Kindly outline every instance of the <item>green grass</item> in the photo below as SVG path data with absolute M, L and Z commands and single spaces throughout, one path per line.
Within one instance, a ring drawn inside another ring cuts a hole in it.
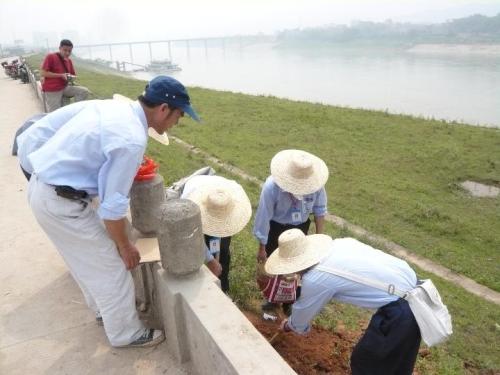
M 181 126 L 173 131 L 175 135 L 262 179 L 269 174 L 269 161 L 277 151 L 288 148 L 298 148 L 312 152 L 324 159 L 332 173 L 326 187 L 329 200 L 329 211 L 382 236 L 386 237 L 418 253 L 496 290 L 500 290 L 500 199 L 472 199 L 457 186 L 463 179 L 500 182 L 500 130 L 448 124 L 403 116 L 390 115 L 380 112 L 358 110 L 295 102 L 273 98 L 199 90 L 192 90 L 195 104 L 206 121 L 205 127 Z
M 270 158 L 280 149 L 296 147 L 311 151 L 326 160 L 332 174 L 327 185 L 330 211 L 495 289 L 499 291 L 500 199 L 471 199 L 456 186 L 459 181 L 469 178 L 500 184 L 500 131 L 445 123 L 383 113 L 295 102 L 268 97 L 261 97 L 191 88 L 193 103 L 204 119 L 202 127 L 184 119 L 174 132 L 183 139 L 234 165 L 262 179 L 267 177 Z M 473 374 L 499 372 L 500 308 L 439 278 L 417 270 L 421 276 L 432 276 L 453 316 L 455 333 L 449 343 L 431 350 L 429 355 L 418 360 L 417 367 L 422 374 Z M 255 281 L 255 264 L 256 244 L 249 226 L 232 241 L 231 295 L 241 308 L 251 308 L 259 297 Z M 168 185 L 207 163 L 201 157 L 192 155 L 176 144 L 165 147 L 151 141 L 147 153 L 160 163 L 160 171 Z M 90 88 L 96 97 L 108 98 L 115 92 L 134 98 L 143 90 L 145 83 L 127 78 L 91 72 L 76 63 L 80 83 Z M 340 304 L 333 304 L 316 320 L 319 324 L 334 329 L 339 321 L 352 328 L 369 318 L 371 312 Z M 255 210 L 260 189 L 252 183 L 241 181 Z M 349 232 L 328 223 L 325 231 L 332 236 L 351 236 Z M 39 67 L 41 56 L 34 56 L 28 60 Z
M 500 309 L 496 305 L 479 298 L 444 280 L 415 268 L 420 277 L 431 277 L 439 289 L 453 316 L 454 334 L 447 344 L 430 350 L 430 355 L 418 358 L 417 367 L 422 374 L 479 374 L 484 370 L 500 371 L 500 360 L 496 343 L 500 340 L 500 332 L 496 324 L 500 324 Z M 260 299 L 255 280 L 255 259 L 257 244 L 251 233 L 250 225 L 232 239 L 232 260 L 230 278 L 232 299 L 243 309 L 255 309 L 255 301 Z M 203 166 L 210 165 L 199 156 L 190 154 L 182 147 L 174 143 L 167 147 L 151 141 L 147 153 L 160 163 L 160 171 L 164 177 L 166 184 L 170 184 L 178 179 Z M 333 303 L 315 320 L 319 324 L 332 330 L 340 320 L 348 329 L 358 329 L 358 321 L 367 322 L 371 315 L 370 311 L 339 303 Z M 243 180 L 219 170 L 220 174 L 238 180 L 244 187 L 255 209 L 257 204 L 260 188 L 254 184 Z M 335 237 L 354 236 L 347 231 L 327 223 L 326 232 Z

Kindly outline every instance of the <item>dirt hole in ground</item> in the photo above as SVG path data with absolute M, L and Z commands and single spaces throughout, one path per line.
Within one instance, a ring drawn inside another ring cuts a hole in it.
M 351 374 L 350 370 L 349 361 L 351 353 L 355 345 L 363 333 L 368 322 L 360 322 L 360 328 L 352 331 L 345 329 L 342 323 L 339 321 L 335 332 L 316 326 L 313 327 L 308 335 L 302 336 L 296 335 L 292 333 L 282 333 L 274 339 L 272 345 L 275 349 L 292 368 L 300 375 L 322 375 L 326 374 L 343 375 Z M 253 312 L 243 311 L 247 318 L 267 340 L 271 339 L 279 329 L 280 322 L 264 321 L 259 314 Z M 429 354 L 429 349 L 422 347 L 419 354 L 422 358 Z M 414 370 L 414 375 L 421 375 L 419 371 Z
M 344 331 L 334 332 L 315 326 L 307 336 L 299 336 L 292 333 L 282 333 L 273 341 L 272 346 L 299 375 L 320 374 L 350 374 L 349 360 L 352 349 L 362 334 L 362 329 L 357 332 Z M 268 340 L 279 330 L 279 322 L 263 321 L 260 315 L 250 312 L 245 312 L 246 316 L 263 336 Z

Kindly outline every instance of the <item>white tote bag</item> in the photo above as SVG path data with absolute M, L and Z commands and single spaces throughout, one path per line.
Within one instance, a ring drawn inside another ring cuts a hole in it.
M 332 274 L 372 287 L 385 291 L 389 294 L 394 295 L 407 300 L 411 310 L 416 320 L 420 330 L 422 338 L 426 345 L 430 347 L 441 343 L 447 340 L 453 334 L 451 317 L 446 306 L 442 301 L 439 292 L 430 279 L 425 280 L 413 289 L 407 292 L 400 291 L 393 285 L 362 277 L 351 273 L 347 271 L 319 265 L 315 269 Z
M 420 329 L 422 338 L 429 347 L 439 344 L 447 340 L 453 334 L 451 317 L 446 306 L 442 303 L 441 296 L 431 280 L 427 279 L 406 294 L 405 298 L 408 302 Z

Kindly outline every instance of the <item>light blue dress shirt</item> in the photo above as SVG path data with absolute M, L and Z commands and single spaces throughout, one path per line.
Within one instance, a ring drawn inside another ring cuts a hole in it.
M 117 220 L 125 217 L 129 204 L 129 193 L 133 180 L 142 161 L 147 142 L 147 121 L 141 105 L 137 102 L 128 103 L 116 100 L 93 100 L 95 101 L 79 102 L 47 115 L 48 122 L 37 123 L 25 132 L 29 138 L 31 132 L 38 132 L 44 134 L 55 133 L 38 149 L 27 156 L 34 172 L 42 182 L 51 185 L 67 185 L 79 190 L 84 190 L 92 196 L 99 195 L 100 203 L 98 214 L 102 219 Z M 17 139 L 21 142 L 20 149 L 24 148 L 24 139 Z M 40 127 L 48 128 L 45 133 Z
M 301 294 L 299 298 L 292 306 L 292 312 L 287 325 L 297 333 L 304 333 L 310 330 L 310 322 L 322 309 L 325 305 L 333 299 L 365 308 L 379 308 L 400 298 L 384 291 L 371 287 L 319 270 L 314 267 L 303 275 Z M 366 278 L 394 285 L 398 289 L 406 292 L 414 288 L 417 282 L 417 277 L 413 270 L 405 261 L 383 252 L 352 238 L 343 238 L 332 241 L 331 253 L 318 264 L 347 271 Z
M 281 224 L 293 224 L 295 225 L 303 223 L 308 219 L 311 213 L 318 217 L 324 216 L 327 211 L 327 197 L 324 187 L 315 193 L 304 195 L 302 200 L 296 199 L 292 194 L 281 189 L 274 181 L 273 177 L 269 176 L 266 180 L 262 188 L 259 204 L 255 217 L 255 221 L 253 231 L 254 236 L 258 239 L 261 244 L 266 245 L 268 240 L 268 236 L 270 227 L 270 221 L 272 220 Z M 299 213 L 300 221 L 293 220 L 294 213 Z
M 79 112 L 80 112 L 87 102 L 82 101 L 71 105 L 65 106 L 53 112 L 46 115 L 37 121 L 30 127 L 17 137 L 19 162 L 24 170 L 31 174 L 33 173 L 33 167 L 27 157 L 42 146 L 67 122 Z
M 13 156 L 17 156 L 18 146 L 17 141 L 17 137 L 42 118 L 46 116 L 46 113 L 41 113 L 33 116 L 26 120 L 24 124 L 16 131 L 16 133 L 12 149 L 12 154 Z

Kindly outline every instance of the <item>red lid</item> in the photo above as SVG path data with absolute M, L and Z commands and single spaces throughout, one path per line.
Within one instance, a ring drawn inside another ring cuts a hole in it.
M 154 160 L 148 157 L 144 156 L 143 161 L 134 179 L 134 181 L 148 181 L 154 179 L 155 176 L 158 169 L 158 164 L 154 162 Z

